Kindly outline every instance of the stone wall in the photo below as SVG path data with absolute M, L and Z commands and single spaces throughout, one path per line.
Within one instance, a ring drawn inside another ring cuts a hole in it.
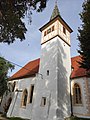
M 82 117 L 90 118 L 89 107 L 90 109 L 89 104 L 89 96 L 90 94 L 89 89 L 90 91 L 89 86 L 89 81 L 86 77 L 82 77 L 80 78 L 76 78 L 71 81 L 71 85 L 72 91 L 71 90 L 72 94 L 72 99 L 73 97 L 73 87 L 76 82 L 80 87 L 81 90 L 82 104 L 77 104 L 76 106 L 73 102 L 73 113 L 75 116 Z

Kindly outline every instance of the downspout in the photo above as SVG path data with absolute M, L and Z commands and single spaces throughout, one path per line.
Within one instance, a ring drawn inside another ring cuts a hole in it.
M 70 97 L 71 109 L 71 116 L 73 116 L 73 109 L 72 100 L 71 89 L 71 81 L 72 81 L 70 76 Z

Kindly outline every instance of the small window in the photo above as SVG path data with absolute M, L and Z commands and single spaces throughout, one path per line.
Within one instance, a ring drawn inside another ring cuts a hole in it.
M 66 34 L 66 30 L 64 26 L 63 29 L 63 33 Z
M 30 103 L 32 103 L 33 98 L 34 86 L 35 85 L 31 85 L 30 92 L 29 104 Z
M 46 97 L 42 97 L 41 101 L 41 105 L 43 108 L 46 104 Z
M 49 70 L 47 70 L 47 76 L 49 76 Z
M 51 32 L 51 28 L 50 27 L 47 31 L 47 35 L 48 34 Z
M 46 30 L 44 33 L 44 36 L 46 36 Z
M 54 31 L 54 26 L 52 26 L 52 31 Z

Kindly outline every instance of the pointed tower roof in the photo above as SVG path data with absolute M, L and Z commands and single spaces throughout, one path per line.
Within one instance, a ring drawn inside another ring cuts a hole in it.
M 55 17 L 60 16 L 60 13 L 58 8 L 57 3 L 56 3 L 51 16 L 50 21 L 54 19 Z
M 70 33 L 74 31 L 69 27 L 69 26 L 64 20 L 61 16 L 57 5 L 57 1 L 56 0 L 55 7 L 54 8 L 51 16 L 49 22 L 44 25 L 39 29 L 41 32 L 45 29 L 50 25 L 56 21 L 57 20 L 59 20 L 63 25 L 67 27 L 67 28 Z

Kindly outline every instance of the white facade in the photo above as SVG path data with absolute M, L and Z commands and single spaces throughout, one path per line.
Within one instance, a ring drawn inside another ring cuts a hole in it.
M 24 90 L 26 87 L 29 93 L 30 89 L 30 85 L 33 84 L 35 85 L 34 95 L 33 102 L 32 104 L 28 104 L 28 100 L 27 103 L 26 108 L 23 108 L 19 105 L 21 105 L 22 92 L 15 92 L 15 95 L 11 104 L 7 115 L 10 117 L 11 116 L 17 116 L 34 120 L 42 120 L 46 119 L 51 120 L 61 120 L 65 117 L 69 117 L 71 113 L 70 114 L 71 109 L 70 102 L 70 90 L 69 77 L 71 72 L 70 67 L 71 66 L 70 59 L 70 47 L 65 43 L 59 37 L 55 37 L 50 41 L 42 45 L 42 50 L 40 64 L 39 73 L 36 78 L 27 78 L 19 80 L 18 79 L 18 84 L 17 88 L 20 90 Z M 42 97 L 46 97 L 46 104 L 43 108 L 41 105 L 40 106 Z M 47 75 L 47 70 L 49 70 L 49 75 Z M 69 62 L 66 62 L 67 61 Z M 60 114 L 61 113 L 63 114 Z
M 16 80 L 16 85 L 15 89 L 18 89 L 20 91 L 15 91 L 14 94 L 14 96 L 9 109 L 7 115 L 9 117 L 13 116 L 12 117 L 14 116 L 19 117 L 31 119 L 32 117 L 32 112 L 34 100 L 33 101 L 33 103 L 31 104 L 28 103 L 30 91 L 30 87 L 33 83 L 35 86 L 36 81 L 36 77 L 29 77 L 31 78 L 19 79 L 21 80 Z M 23 107 L 21 106 L 22 94 L 25 89 L 27 89 L 28 93 L 28 96 L 27 103 L 26 107 Z M 34 99 L 35 94 L 34 93 L 33 99 Z

